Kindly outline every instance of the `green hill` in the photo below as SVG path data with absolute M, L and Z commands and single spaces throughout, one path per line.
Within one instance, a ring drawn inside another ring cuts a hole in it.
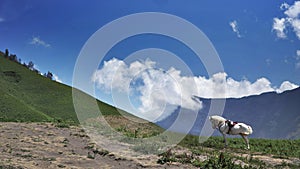
M 0 121 L 20 121 L 24 122 L 33 121 L 37 122 L 40 121 L 51 121 L 57 119 L 61 119 L 65 121 L 70 121 L 77 122 L 77 118 L 73 107 L 72 98 L 72 89 L 65 85 L 53 81 L 36 73 L 17 63 L 4 58 L 3 53 L 0 53 L 0 91 L 1 95 L 0 100 Z
M 0 52 L 0 121 L 10 121 L 31 122 L 54 121 L 61 121 L 74 123 L 78 123 L 78 121 L 74 108 L 72 96 L 72 88 L 66 85 L 54 81 L 39 74 L 16 62 L 10 60 L 4 57 L 4 53 Z M 103 115 L 120 115 L 116 108 L 97 100 L 100 109 Z M 86 102 L 85 111 L 89 112 L 90 116 L 94 116 L 96 110 L 91 110 L 88 103 L 95 100 L 94 98 L 78 90 L 77 90 L 76 94 L 80 96 Z M 125 111 L 124 113 L 129 116 Z
M 4 57 L 4 53 L 0 52 L 0 122 L 51 122 L 58 123 L 63 127 L 72 124 L 79 124 L 78 118 L 74 108 L 72 93 L 73 91 L 75 97 L 80 97 L 81 103 L 82 105 L 78 111 L 81 115 L 80 120 L 91 119 L 95 120 L 96 118 L 100 116 L 99 111 L 100 110 L 106 121 L 115 129 L 124 133 L 131 133 L 139 130 L 143 130 L 138 137 L 142 137 L 164 131 L 156 125 L 136 117 L 122 110 L 116 108 L 98 100 L 91 96 L 81 91 L 60 83 L 54 81 L 46 77 L 42 76 L 36 72 L 31 70 L 19 63 Z M 94 107 L 95 101 L 99 105 Z M 129 118 L 133 118 L 136 120 L 129 120 Z M 137 123 L 137 121 L 142 122 L 143 123 Z

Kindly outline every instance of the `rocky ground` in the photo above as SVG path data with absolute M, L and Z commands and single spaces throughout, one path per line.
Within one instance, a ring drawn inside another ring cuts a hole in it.
M 129 149 L 124 149 L 124 151 L 115 152 L 109 151 L 105 148 L 111 143 L 106 139 L 97 139 L 97 144 L 87 135 L 83 129 L 78 126 L 70 126 L 66 129 L 51 123 L 15 123 L 9 122 L 5 123 L 1 122 L 0 125 L 0 169 L 3 168 L 15 169 L 27 168 L 31 169 L 38 168 L 95 168 L 130 169 L 139 168 L 172 168 L 176 169 L 183 168 L 197 168 L 189 164 L 184 164 L 173 162 L 172 163 L 158 164 L 157 162 L 160 157 L 154 154 L 141 154 Z M 282 163 L 299 164 L 300 162 L 298 158 L 282 159 L 277 159 L 270 156 L 257 154 L 251 157 L 256 158 L 271 166 L 277 165 Z M 190 156 L 191 152 L 185 148 L 177 146 L 171 150 L 173 154 Z M 205 154 L 194 157 L 202 161 L 207 160 L 208 158 Z M 239 153 L 234 155 L 248 158 L 249 154 Z M 234 162 L 243 166 L 248 165 L 239 160 Z M 125 143 L 120 143 L 120 145 L 124 144 L 124 147 L 126 147 Z M 227 151 L 226 149 L 221 151 Z
M 63 128 L 57 127 L 53 124 L 49 123 L 0 123 L 0 168 L 28 168 L 32 169 L 37 168 L 103 168 L 113 168 L 117 169 L 120 168 L 124 169 L 143 168 L 194 168 L 191 166 L 182 166 L 182 164 L 168 164 L 162 165 L 155 163 L 159 157 L 155 155 L 128 157 L 120 156 L 108 151 L 101 147 L 97 147 L 85 133 L 81 128 L 72 126 L 68 128 Z

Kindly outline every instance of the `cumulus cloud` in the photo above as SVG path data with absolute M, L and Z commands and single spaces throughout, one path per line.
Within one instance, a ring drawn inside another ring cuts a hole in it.
M 195 79 L 197 86 L 200 86 L 200 97 L 209 98 L 240 98 L 246 96 L 254 95 L 258 95 L 262 93 L 275 91 L 275 89 L 271 86 L 271 82 L 267 79 L 263 77 L 258 79 L 254 82 L 252 83 L 249 81 L 245 79 L 240 81 L 235 80 L 227 75 L 224 71 L 219 73 L 215 74 L 210 78 L 202 77 L 195 77 Z
M 238 26 L 238 24 L 236 20 L 235 20 L 231 22 L 229 22 L 229 24 L 231 27 L 233 32 L 235 32 L 240 39 L 241 37 Z
M 48 43 L 40 39 L 40 37 L 33 37 L 30 43 L 31 45 L 42 46 L 47 48 L 52 46 Z
M 296 2 L 292 5 L 288 5 L 287 3 L 283 3 L 280 7 L 281 10 L 284 10 L 285 17 L 283 18 L 279 18 L 275 17 L 273 20 L 273 29 L 276 33 L 277 37 L 282 38 L 286 38 L 286 33 L 284 32 L 288 31 L 286 29 L 287 27 L 291 27 L 293 31 L 300 40 L 300 17 L 299 19 L 300 11 L 300 1 L 294 1 Z
M 300 1 L 295 1 L 295 2 L 292 6 L 288 6 L 287 10 L 284 12 L 287 16 L 291 18 L 295 18 L 299 16 L 300 12 Z
M 273 30 L 277 32 L 276 33 L 277 37 L 282 38 L 286 38 L 285 30 L 286 28 L 285 22 L 285 18 L 281 18 L 281 19 L 278 18 L 274 18 L 273 21 Z
M 276 89 L 277 94 L 278 93 L 281 93 L 285 91 L 294 89 L 298 87 L 299 87 L 299 86 L 288 81 L 284 81 L 281 85 L 279 89 Z
M 114 91 L 128 93 L 130 96 L 137 97 L 140 103 L 138 110 L 143 116 L 145 118 L 151 121 L 154 121 L 163 116 L 174 111 L 179 106 L 193 110 L 199 110 L 203 106 L 199 102 L 192 99 L 192 94 L 198 93 L 196 87 L 192 82 L 193 78 L 190 78 L 186 80 L 181 76 L 181 72 L 173 68 L 166 71 L 156 67 L 156 63 L 148 59 L 143 62 L 137 61 L 127 64 L 123 61 L 114 58 L 108 61 L 105 61 L 103 67 L 93 74 L 92 81 L 96 83 L 98 87 L 108 93 Z M 185 86 L 189 84 L 189 88 Z
M 98 86 L 99 87 L 105 89 L 110 89 L 112 88 L 117 90 L 120 91 L 128 92 L 130 83 L 133 78 L 135 77 L 138 72 L 141 72 L 146 69 L 151 69 L 156 64 L 150 60 L 147 60 L 143 63 L 142 63 L 138 61 L 134 62 L 129 65 L 127 65 L 124 61 L 114 58 L 112 59 L 104 62 L 103 68 L 95 72 L 92 78 L 92 81 L 97 82 Z M 116 82 L 118 83 L 113 83 Z
M 283 10 L 290 8 L 289 7 L 289 6 L 285 1 L 282 5 L 281 3 L 280 9 Z
M 258 79 L 254 82 L 251 82 L 245 79 L 238 81 L 230 77 L 225 72 L 215 73 L 212 77 L 208 78 L 204 76 L 185 76 L 181 74 L 181 71 L 171 67 L 167 70 L 164 70 L 157 68 L 156 63 L 150 60 L 143 61 L 136 61 L 128 64 L 121 60 L 114 58 L 112 60 L 106 61 L 101 69 L 95 71 L 92 77 L 92 81 L 96 83 L 97 87 L 108 93 L 115 91 L 126 93 L 139 100 L 140 104 L 138 108 L 139 112 L 145 115 L 149 120 L 154 121 L 159 116 L 161 116 L 162 111 L 169 111 L 165 114 L 171 113 L 179 106 L 188 109 L 196 111 L 202 108 L 202 102 L 193 99 L 193 96 L 197 96 L 205 98 L 240 98 L 245 96 L 256 95 L 266 92 L 282 92 L 286 90 L 294 89 L 298 86 L 287 81 L 282 84 L 279 89 L 273 87 L 268 79 L 263 77 Z
M 300 41 L 300 19 L 298 18 L 296 19 L 290 19 L 289 21 L 293 28 L 293 30 Z

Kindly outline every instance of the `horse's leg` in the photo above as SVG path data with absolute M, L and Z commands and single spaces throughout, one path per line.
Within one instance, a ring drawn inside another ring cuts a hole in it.
M 222 133 L 223 135 L 225 147 L 227 147 L 227 145 L 226 134 Z
M 241 134 L 240 134 L 244 140 L 247 146 L 247 149 L 250 149 L 249 142 L 248 137 L 247 139 L 247 135 Z

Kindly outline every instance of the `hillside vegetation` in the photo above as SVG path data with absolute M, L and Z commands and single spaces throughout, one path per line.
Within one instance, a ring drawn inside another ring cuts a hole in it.
M 71 121 L 78 124 L 72 101 L 72 91 L 70 87 L 53 81 L 40 75 L 17 63 L 4 58 L 3 53 L 0 53 L 0 92 L 2 97 L 0 97 L 0 121 L 6 121 L 37 122 L 58 120 Z
M 4 57 L 4 53 L 0 51 L 0 121 L 7 122 L 61 122 L 69 124 L 78 124 L 79 122 L 74 108 L 72 94 L 72 87 L 56 82 L 29 69 L 16 61 L 12 61 Z M 82 111 L 87 114 L 86 117 L 93 118 L 99 115 L 98 110 L 94 110 L 90 105 L 91 102 L 97 102 L 102 115 L 106 116 L 110 123 L 114 123 L 115 118 L 109 117 L 112 116 L 121 116 L 116 118 L 119 122 L 123 116 L 131 116 L 130 114 L 100 101 L 85 93 L 75 89 L 75 96 L 80 98 L 85 103 Z M 157 127 L 151 123 L 149 123 L 150 126 Z M 122 116 L 120 115 L 120 111 L 122 111 Z

